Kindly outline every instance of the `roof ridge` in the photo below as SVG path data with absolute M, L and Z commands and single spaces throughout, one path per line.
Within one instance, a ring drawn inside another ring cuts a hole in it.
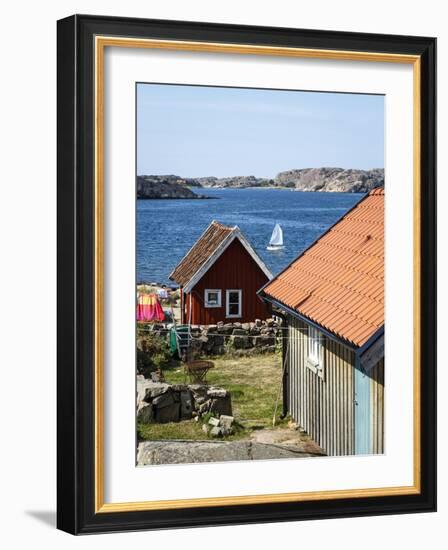
M 216 220 L 212 220 L 208 227 L 209 227 L 212 225 L 214 225 L 225 230 L 233 231 L 237 226 L 232 227 L 224 224 L 223 223 Z
M 375 187 L 377 188 L 373 188 L 369 193 L 369 196 L 380 195 L 385 195 L 384 188 L 385 187 Z
M 183 287 L 188 287 L 195 278 L 201 273 L 206 266 L 211 267 L 210 260 L 216 261 L 227 247 L 235 238 L 239 239 L 242 245 L 247 251 L 265 274 L 269 280 L 273 276 L 256 251 L 243 234 L 238 226 L 227 226 L 216 220 L 212 220 L 209 224 L 206 229 L 190 248 L 172 271 L 169 277 Z

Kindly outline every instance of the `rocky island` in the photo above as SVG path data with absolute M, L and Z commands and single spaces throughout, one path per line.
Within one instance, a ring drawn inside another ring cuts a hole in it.
M 281 189 L 287 188 L 297 191 L 323 191 L 333 193 L 367 193 L 376 187 L 384 187 L 384 168 L 374 168 L 370 170 L 364 170 L 340 168 L 327 168 L 302 168 L 280 172 L 273 178 L 261 178 L 254 176 L 236 176 L 221 178 L 213 176 L 194 178 L 183 178 L 175 175 L 161 176 L 137 176 L 137 197 L 150 199 L 163 198 L 183 199 L 208 198 L 193 192 L 190 188 L 217 188 L 246 189 L 252 187 L 265 187 Z
M 376 169 L 366 170 L 323 167 L 317 168 L 294 169 L 278 173 L 273 179 L 265 178 L 258 178 L 254 176 L 241 176 L 220 178 L 212 177 L 203 177 L 195 179 L 202 187 L 233 188 L 264 187 L 277 188 L 290 188 L 298 191 L 331 192 L 352 192 L 360 193 L 367 192 L 376 187 L 384 187 L 384 169 Z
M 293 188 L 299 191 L 309 191 L 365 193 L 375 188 L 384 186 L 384 169 L 375 169 L 367 170 L 353 169 L 331 168 L 323 167 L 325 168 L 318 168 L 298 169 L 281 172 L 275 177 L 275 185 L 283 187 Z
M 177 176 L 137 176 L 137 199 L 208 199 L 209 197 L 197 194 L 190 189 L 190 186 L 196 186 L 187 179 L 181 178 Z
M 272 179 L 260 178 L 251 175 L 249 176 L 236 176 L 219 178 L 211 176 L 209 177 L 201 177 L 196 180 L 202 187 L 211 188 L 240 188 L 263 187 L 274 187 L 276 182 Z
M 367 170 L 324 167 L 320 168 L 312 168 L 296 169 L 280 172 L 272 179 L 253 176 L 213 177 L 184 178 L 174 175 L 167 175 L 137 176 L 137 198 L 210 198 L 205 196 L 194 193 L 190 188 L 231 188 L 235 189 L 256 188 L 286 188 L 298 191 L 311 192 L 333 192 L 366 193 L 376 187 L 384 187 L 384 169 L 373 169 Z

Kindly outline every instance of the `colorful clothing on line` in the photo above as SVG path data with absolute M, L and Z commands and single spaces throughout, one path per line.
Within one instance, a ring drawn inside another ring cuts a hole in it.
M 137 307 L 137 321 L 164 321 L 165 317 L 165 314 L 160 304 L 156 295 L 149 295 L 143 294 L 138 296 Z

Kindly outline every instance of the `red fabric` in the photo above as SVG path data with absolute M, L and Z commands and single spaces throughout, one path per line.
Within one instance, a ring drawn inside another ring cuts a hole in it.
M 156 295 L 148 295 L 144 294 L 139 296 L 137 306 L 137 321 L 164 321 L 165 315 Z

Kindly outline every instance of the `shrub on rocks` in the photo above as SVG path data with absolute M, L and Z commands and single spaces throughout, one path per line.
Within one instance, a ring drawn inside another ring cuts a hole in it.
M 150 332 L 148 335 L 140 336 L 137 340 L 137 373 L 149 378 L 152 372 L 164 367 L 170 361 L 171 356 L 166 338 Z

